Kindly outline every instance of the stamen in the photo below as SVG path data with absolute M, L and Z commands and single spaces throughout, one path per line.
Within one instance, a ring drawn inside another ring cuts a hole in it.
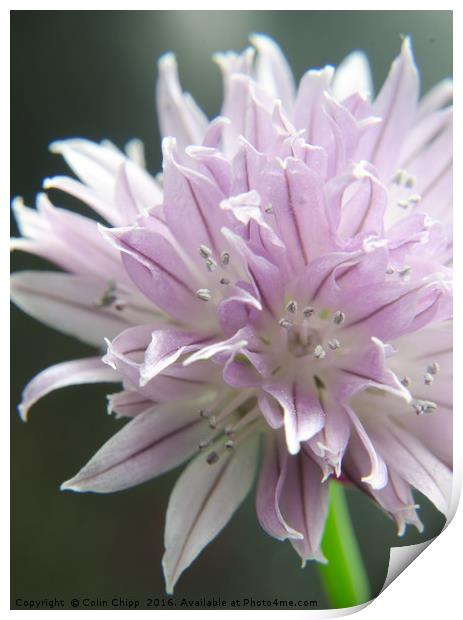
M 205 301 L 210 301 L 212 296 L 210 290 L 208 289 L 198 289 L 196 292 L 197 297 L 202 300 Z
M 230 284 L 230 280 L 227 278 L 224 277 L 220 279 L 220 284 L 224 285 L 228 285 Z
M 252 390 L 244 390 L 246 391 L 241 391 L 229 402 L 226 405 L 220 412 L 216 417 L 215 415 L 213 421 L 215 425 L 214 428 L 221 423 L 237 410 L 240 406 L 244 404 L 252 394 Z
M 338 325 L 342 324 L 345 320 L 346 316 L 344 312 L 337 310 L 339 311 L 336 311 L 333 317 L 333 322 L 337 325 Z
M 221 263 L 223 266 L 227 266 L 229 264 L 230 260 L 230 255 L 228 252 L 224 251 L 221 254 L 220 259 Z
M 199 252 L 202 257 L 206 259 L 212 257 L 212 250 L 207 246 L 203 244 L 202 243 L 199 247 Z
M 210 440 L 204 440 L 199 443 L 199 448 L 200 450 L 204 450 L 206 448 L 210 446 L 211 442 Z
M 432 385 L 434 381 L 434 376 L 430 373 L 426 372 L 424 376 L 424 383 L 428 386 Z
M 411 189 L 409 188 L 413 188 L 416 184 L 417 180 L 415 176 L 413 175 L 409 175 L 405 182 L 405 187 Z
M 287 307 L 287 311 L 291 313 L 292 314 L 296 314 L 297 312 L 297 302 L 293 300 L 292 300 L 288 302 Z
M 206 459 L 207 463 L 211 465 L 212 464 L 216 463 L 219 459 L 219 456 L 216 451 L 212 451 L 214 452 L 209 453 Z
M 233 450 L 235 446 L 235 442 L 232 440 L 228 440 L 225 444 L 226 449 Z
M 402 199 L 397 202 L 397 206 L 404 209 L 408 208 L 409 204 L 410 203 L 406 200 Z
M 114 304 L 118 301 L 116 293 L 116 287 L 113 282 L 109 282 L 107 290 L 103 294 L 100 299 L 94 302 L 94 306 L 101 308 L 110 306 Z
M 394 267 L 390 266 L 386 269 L 386 274 L 389 275 L 391 275 L 395 273 L 395 271 Z
M 250 411 L 243 417 L 233 426 L 227 426 L 225 429 L 225 434 L 229 436 L 235 433 L 244 427 L 250 424 L 261 417 L 261 413 L 258 409 L 254 409 Z
M 317 345 L 314 350 L 313 354 L 316 359 L 322 359 L 326 356 L 326 352 L 325 351 L 321 345 Z
M 211 416 L 209 419 L 209 426 L 211 429 L 215 429 L 217 425 L 217 420 L 216 416 Z
M 328 345 L 331 350 L 335 350 L 339 348 L 340 348 L 341 345 L 338 339 L 333 339 L 328 341 Z
M 417 194 L 413 194 L 408 198 L 408 202 L 414 204 L 416 204 L 421 201 L 421 195 Z
M 410 387 L 411 383 L 411 381 L 410 377 L 406 376 L 404 376 L 401 381 L 401 384 L 405 387 Z
M 281 318 L 279 321 L 279 325 L 283 328 L 286 329 L 290 329 L 288 328 L 292 327 L 292 323 L 289 319 L 285 318 Z
M 424 400 L 415 400 L 411 403 L 417 415 L 423 415 L 431 412 L 437 409 L 437 404 L 432 401 Z
M 427 368 L 427 372 L 432 375 L 436 375 L 440 371 L 440 367 L 438 363 L 436 362 L 432 362 Z
M 406 171 L 402 169 L 398 169 L 394 176 L 392 180 L 393 183 L 398 185 L 402 185 L 406 176 Z
M 265 207 L 265 212 L 268 214 L 272 214 L 273 212 L 273 206 L 270 202 L 266 208 Z
M 200 417 L 204 419 L 208 419 L 210 417 L 210 413 L 207 411 L 203 409 L 201 409 L 199 413 Z
M 216 269 L 217 265 L 216 261 L 212 258 L 208 258 L 206 261 L 206 265 L 208 270 L 211 272 L 212 272 Z
M 304 318 L 308 319 L 309 318 L 313 315 L 315 311 L 313 307 L 309 306 L 308 306 L 303 309 L 303 314 Z
M 397 271 L 400 278 L 405 278 L 410 275 L 412 269 L 410 266 L 406 266 Z

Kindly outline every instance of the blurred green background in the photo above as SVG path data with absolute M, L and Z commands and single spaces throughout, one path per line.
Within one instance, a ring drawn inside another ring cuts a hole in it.
M 145 140 L 149 169 L 160 170 L 160 144 L 154 105 L 156 59 L 168 49 L 177 53 L 182 84 L 210 116 L 218 114 L 221 98 L 221 82 L 218 68 L 210 60 L 214 51 L 245 48 L 249 33 L 256 31 L 272 35 L 282 46 L 298 79 L 306 68 L 338 63 L 354 48 L 365 49 L 371 61 L 376 88 L 381 84 L 400 46 L 400 34 L 411 34 L 424 92 L 452 72 L 452 15 L 450 11 L 191 11 L 13 11 L 12 22 L 12 195 L 22 195 L 30 205 L 44 177 L 66 171 L 66 166 L 46 149 L 53 139 L 77 136 L 98 140 L 108 138 L 121 146 L 133 136 Z M 38 324 L 14 308 L 12 315 L 12 607 L 18 597 L 33 599 L 78 597 L 101 598 L 124 597 L 140 599 L 165 596 L 161 570 L 164 516 L 170 490 L 178 474 L 177 470 L 134 489 L 110 496 L 61 493 L 58 484 L 72 476 L 121 424 L 105 415 L 105 386 L 72 388 L 50 395 L 34 408 L 27 426 L 19 421 L 16 410 L 24 384 L 37 372 L 52 363 L 94 354 L 88 347 Z M 176 587 L 176 597 L 272 598 L 317 600 L 319 609 L 327 606 L 316 568 L 310 563 L 304 570 L 289 544 L 273 540 L 260 529 L 255 518 L 253 497 L 248 499 L 223 533 L 202 554 Z M 400 540 L 393 525 L 365 496 L 352 489 L 347 493 L 355 525 L 374 593 L 380 590 L 386 575 L 390 546 L 415 543 L 438 534 L 445 521 L 422 496 L 417 498 L 426 528 L 422 536 L 411 530 Z M 46 267 L 44 261 L 16 253 L 12 258 L 13 270 Z M 60 194 L 56 204 L 65 204 Z

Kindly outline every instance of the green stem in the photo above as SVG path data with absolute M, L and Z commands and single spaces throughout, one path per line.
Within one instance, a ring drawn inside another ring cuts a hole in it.
M 320 564 L 320 573 L 332 608 L 341 608 L 350 607 L 367 602 L 370 598 L 370 590 L 367 576 L 349 514 L 343 485 L 333 480 L 329 484 L 329 493 L 330 501 L 329 512 L 322 544 L 323 553 L 329 562 L 325 565 Z

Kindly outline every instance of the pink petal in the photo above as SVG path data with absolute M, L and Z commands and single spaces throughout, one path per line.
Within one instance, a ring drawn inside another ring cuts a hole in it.
M 432 501 L 438 510 L 447 516 L 449 512 L 452 487 L 452 473 L 450 469 L 438 460 L 436 456 L 424 447 L 416 437 L 406 430 L 391 422 L 392 423 L 377 425 L 370 430 L 375 442 L 388 464 L 396 470 L 398 474 Z
M 388 480 L 388 473 L 387 468 L 382 456 L 378 451 L 372 441 L 358 417 L 350 407 L 346 406 L 345 409 L 351 420 L 355 433 L 352 434 L 349 446 L 349 454 L 351 454 L 355 462 L 361 463 L 362 476 L 361 480 L 376 490 L 384 488 Z
M 281 50 L 275 42 L 270 37 L 260 34 L 255 34 L 250 37 L 251 43 L 257 48 L 258 52 L 256 63 L 257 82 L 268 92 L 273 99 L 280 99 L 286 111 L 291 112 L 294 101 L 295 93 L 295 85 L 293 76 L 290 68 Z
M 287 478 L 287 472 L 289 456 L 285 445 L 281 445 L 273 434 L 267 434 L 265 454 L 261 468 L 256 496 L 256 510 L 259 523 L 266 532 L 279 540 L 284 540 L 288 538 L 302 539 L 304 535 L 290 527 L 285 521 L 280 509 L 280 502 L 282 490 Z
M 382 123 L 367 133 L 361 141 L 358 150 L 361 157 L 370 161 L 380 170 L 384 181 L 389 181 L 395 171 L 404 137 L 414 121 L 417 105 L 419 85 L 418 73 L 414 61 L 409 38 L 404 38 L 401 53 L 392 65 L 390 72 L 372 107 L 373 114 L 383 119 Z
M 329 65 L 324 68 L 319 70 L 310 70 L 305 73 L 300 82 L 294 109 L 294 124 L 297 130 L 305 129 L 304 138 L 306 142 L 327 148 L 331 144 L 332 136 L 327 115 L 324 110 L 322 104 L 324 96 L 324 92 L 328 90 L 334 74 L 334 69 Z
M 143 386 L 175 362 L 183 355 L 202 348 L 205 341 L 209 341 L 210 337 L 200 334 L 171 329 L 159 329 L 152 332 L 151 341 L 146 350 L 143 364 L 140 370 L 140 385 Z
M 102 229 L 103 234 L 122 252 L 124 265 L 133 281 L 143 294 L 163 310 L 173 317 L 181 320 L 187 317 L 191 320 L 196 315 L 208 313 L 204 303 L 196 297 L 196 291 L 199 287 L 195 281 L 195 278 L 169 240 L 157 232 L 144 227 L 128 227 L 116 229 Z
M 328 511 L 328 485 L 321 483 L 322 473 L 320 469 L 302 450 L 298 455 L 288 457 L 287 474 L 281 493 L 280 509 L 287 524 L 303 536 L 301 540 L 293 538 L 289 539 L 292 545 L 301 557 L 304 563 L 308 560 L 316 560 L 324 563 L 326 560 L 320 547 Z
M 300 449 L 300 442 L 308 440 L 316 434 L 324 426 L 325 420 L 325 415 L 317 397 L 301 382 L 279 381 L 273 380 L 266 383 L 263 387 L 265 391 L 273 396 L 279 403 L 283 409 L 284 415 L 284 423 L 288 450 L 292 454 L 297 454 Z

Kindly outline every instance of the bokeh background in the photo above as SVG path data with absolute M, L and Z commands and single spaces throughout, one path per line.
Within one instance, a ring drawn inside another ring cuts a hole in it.
M 422 78 L 422 92 L 452 73 L 452 14 L 448 11 L 107 11 L 16 11 L 12 13 L 12 196 L 21 195 L 31 205 L 44 177 L 67 171 L 65 164 L 46 150 L 53 139 L 77 136 L 98 140 L 109 138 L 120 146 L 135 136 L 145 141 L 148 165 L 154 173 L 160 168 L 160 144 L 154 102 L 157 57 L 169 49 L 177 53 L 182 83 L 210 117 L 218 113 L 221 99 L 221 81 L 218 68 L 210 61 L 214 51 L 245 48 L 249 32 L 265 32 L 280 42 L 298 79 L 307 68 L 339 63 L 348 52 L 358 47 L 369 54 L 376 86 L 380 86 L 400 46 L 401 35 L 410 33 Z M 59 597 L 69 602 L 72 597 L 145 599 L 165 597 L 160 562 L 163 551 L 164 516 L 170 490 L 179 474 L 177 470 L 130 490 L 107 496 L 59 492 L 59 484 L 73 475 L 121 424 L 105 415 L 105 386 L 93 386 L 57 391 L 35 406 L 27 426 L 19 421 L 16 410 L 24 384 L 37 372 L 55 362 L 94 354 L 92 349 L 33 321 L 17 309 L 12 310 L 12 607 L 18 597 L 36 599 Z M 279 543 L 262 532 L 255 518 L 253 496 L 249 498 L 225 530 L 204 552 L 176 587 L 176 598 L 198 599 L 202 597 L 317 600 L 319 609 L 328 606 L 315 566 L 311 563 L 303 570 L 289 543 Z M 350 488 L 348 499 L 374 594 L 381 589 L 387 570 L 390 546 L 415 543 L 436 536 L 445 521 L 421 495 L 417 499 L 426 528 L 423 536 L 412 530 L 399 540 L 394 524 L 364 496 Z M 18 253 L 12 258 L 13 270 L 50 267 L 44 261 Z M 85 208 L 55 195 L 55 203 L 85 212 Z

